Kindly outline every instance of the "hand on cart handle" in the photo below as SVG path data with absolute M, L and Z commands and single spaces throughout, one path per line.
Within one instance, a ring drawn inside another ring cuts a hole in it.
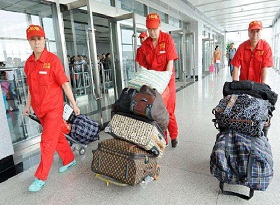
M 76 116 L 79 115 L 80 115 L 80 110 L 77 106 L 76 104 L 74 105 L 73 106 L 73 110 Z

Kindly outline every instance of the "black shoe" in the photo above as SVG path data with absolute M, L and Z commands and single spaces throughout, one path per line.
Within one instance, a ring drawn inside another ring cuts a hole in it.
M 171 140 L 172 147 L 174 148 L 178 146 L 178 140 L 176 139 L 172 139 L 174 140 Z

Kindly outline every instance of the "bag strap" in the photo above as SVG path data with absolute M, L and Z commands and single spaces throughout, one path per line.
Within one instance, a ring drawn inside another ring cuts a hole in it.
M 220 182 L 219 186 L 223 194 L 226 195 L 236 196 L 241 198 L 247 200 L 251 199 L 254 195 L 254 190 L 252 189 L 250 189 L 249 194 L 249 196 L 238 193 L 237 192 L 227 191 L 224 190 L 224 182 Z
M 252 137 L 251 140 L 251 149 L 249 157 L 249 159 L 247 167 L 247 181 L 250 181 L 251 177 L 253 162 L 254 159 L 253 156 L 255 153 L 255 137 Z M 241 194 L 236 192 L 228 191 L 224 191 L 224 182 L 221 182 L 221 180 L 219 186 L 223 194 L 228 195 L 237 196 L 243 199 L 244 199 L 248 200 L 252 198 L 254 194 L 254 190 L 250 188 L 249 195 L 249 196 Z M 235 171 L 230 162 L 229 155 L 228 145 L 229 141 L 229 133 L 231 132 L 227 132 L 225 135 L 225 153 L 228 165 L 231 171 L 240 179 L 240 178 L 239 174 Z
M 232 94 L 230 98 L 224 111 L 231 111 L 231 110 L 235 103 L 238 97 L 237 95 L 233 94 Z

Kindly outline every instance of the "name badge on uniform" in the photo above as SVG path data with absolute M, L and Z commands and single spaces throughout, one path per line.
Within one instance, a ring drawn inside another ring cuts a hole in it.
M 161 54 L 166 53 L 165 49 L 164 51 L 160 51 L 159 53 Z
M 45 74 L 46 76 L 47 72 L 48 71 L 39 71 L 39 74 Z

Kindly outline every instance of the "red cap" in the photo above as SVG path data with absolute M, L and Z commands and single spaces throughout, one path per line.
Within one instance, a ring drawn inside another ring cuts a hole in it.
M 139 33 L 141 34 L 137 37 L 142 38 L 143 38 L 147 37 L 147 33 L 145 32 L 141 32 L 143 33 Z
M 157 29 L 159 26 L 160 22 L 160 18 L 158 14 L 156 13 L 150 13 L 146 18 L 146 27 L 149 29 Z
M 248 29 L 249 31 L 257 29 L 260 29 L 261 31 L 262 27 L 262 23 L 259 21 L 252 21 L 249 25 Z
M 28 40 L 33 37 L 35 36 L 44 37 L 45 37 L 45 33 L 43 29 L 38 25 L 30 25 L 27 29 L 26 31 L 27 39 Z

